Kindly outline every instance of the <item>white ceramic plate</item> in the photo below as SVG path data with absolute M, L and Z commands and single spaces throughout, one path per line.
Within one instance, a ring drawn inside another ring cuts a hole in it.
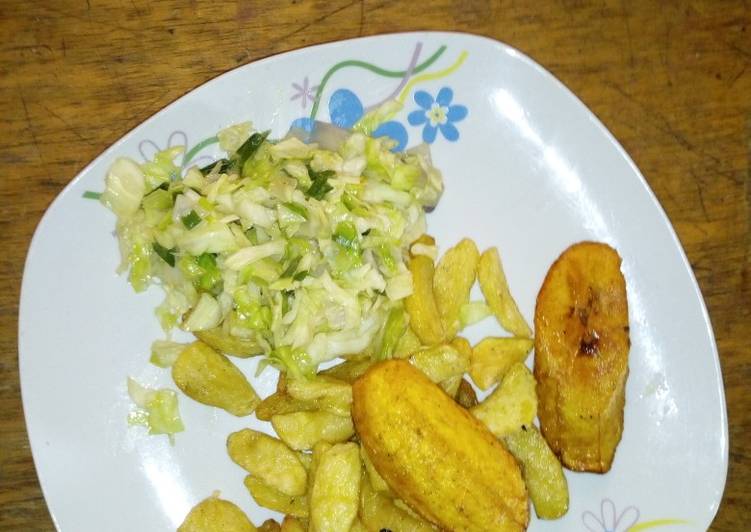
M 113 216 L 97 202 L 81 197 L 86 190 L 102 190 L 105 171 L 118 154 L 142 160 L 159 148 L 180 143 L 193 148 L 189 162 L 207 160 L 219 153 L 210 138 L 223 126 L 247 119 L 281 137 L 296 119 L 302 125 L 312 116 L 346 125 L 357 119 L 366 108 L 392 96 L 404 100 L 404 110 L 384 130 L 409 145 L 431 140 L 434 161 L 444 172 L 447 190 L 437 210 L 429 216 L 429 228 L 444 250 L 465 235 L 473 237 L 480 247 L 498 246 L 521 310 L 531 320 L 537 291 L 549 266 L 566 246 L 581 239 L 603 240 L 619 249 L 627 282 L 632 336 L 624 434 L 611 471 L 607 475 L 568 474 L 571 498 L 569 513 L 559 521 L 531 523 L 530 530 L 626 531 L 660 526 L 677 530 L 706 529 L 718 509 L 725 481 L 728 454 L 726 409 L 718 357 L 708 316 L 691 269 L 671 225 L 637 168 L 597 118 L 547 71 L 517 51 L 494 40 L 452 33 L 416 33 L 380 36 L 316 46 L 265 59 L 224 74 L 184 96 L 124 136 L 78 175 L 53 203 L 37 228 L 26 262 L 20 306 L 19 351 L 23 400 L 36 468 L 55 523 L 64 532 L 174 530 L 194 504 L 216 490 L 242 507 L 257 523 L 274 514 L 256 506 L 242 486 L 243 472 L 225 455 L 225 437 L 245 426 L 264 426 L 254 418 L 240 419 L 182 397 L 181 409 L 187 429 L 172 447 L 165 437 L 148 437 L 141 428 L 129 428 L 125 421 L 130 407 L 124 383 L 128 374 L 153 385 L 170 385 L 169 373 L 147 364 L 150 343 L 162 334 L 152 311 L 161 298 L 158 288 L 137 296 L 115 270 L 118 260 Z M 421 123 L 435 98 L 448 114 L 445 124 Z M 276 372 L 268 370 L 253 382 L 262 396 L 272 392 Z M 472 341 L 499 330 L 488 319 L 468 332 Z M 313 114 L 314 86 L 322 84 L 320 103 Z M 247 360 L 238 362 L 252 376 L 257 361 Z

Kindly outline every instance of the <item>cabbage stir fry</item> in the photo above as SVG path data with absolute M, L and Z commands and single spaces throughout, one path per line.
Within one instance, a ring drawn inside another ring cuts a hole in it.
M 365 352 L 377 359 L 388 358 L 408 324 L 402 300 L 412 293 L 412 278 L 405 262 L 411 243 L 426 231 L 425 212 L 437 204 L 443 187 L 440 173 L 433 166 L 425 146 L 405 153 L 392 153 L 392 140 L 367 136 L 368 127 L 346 132 L 321 124 L 310 138 L 295 130 L 280 140 L 269 139 L 269 132 L 253 131 L 249 122 L 224 129 L 218 136 L 226 157 L 202 168 L 192 167 L 183 172 L 174 161 L 184 148 L 172 148 L 158 153 L 152 161 L 141 164 L 127 158 L 118 158 L 108 172 L 102 202 L 117 215 L 117 233 L 122 259 L 120 271 L 127 271 L 134 290 L 143 291 L 152 283 L 161 284 L 166 296 L 155 312 L 166 332 L 177 326 L 184 330 L 239 341 L 283 371 L 297 377 L 313 375 L 319 364 L 340 356 Z M 423 245 L 412 253 L 434 254 L 435 250 Z

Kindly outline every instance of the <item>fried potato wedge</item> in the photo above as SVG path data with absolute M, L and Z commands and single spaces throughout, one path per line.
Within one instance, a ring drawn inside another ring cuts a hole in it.
M 291 496 L 301 495 L 305 493 L 307 486 L 307 473 L 296 452 L 293 451 L 280 440 L 261 432 L 250 429 L 245 429 L 230 434 L 227 440 L 227 448 L 230 458 L 244 469 L 263 482 L 284 494 Z
M 256 532 L 257 530 L 240 508 L 233 503 L 219 498 L 214 495 L 205 499 L 193 507 L 177 530 L 179 532 Z
M 517 305 L 511 294 L 497 248 L 493 247 L 487 250 L 481 255 L 478 267 L 477 274 L 482 292 L 488 304 L 502 327 L 506 330 L 518 337 L 531 338 L 532 331 L 519 310 Z
M 228 358 L 201 341 L 197 341 L 187 346 L 180 354 L 172 367 L 172 377 L 176 385 L 187 395 L 195 400 L 208 405 L 221 408 L 236 416 L 245 416 L 251 414 L 261 400 L 243 374 Z
M 433 261 L 425 256 L 419 255 L 411 257 L 408 266 L 412 275 L 413 287 L 413 293 L 404 300 L 405 309 L 409 315 L 411 328 L 423 344 L 430 346 L 443 343 L 445 334 L 433 291 L 434 267 Z
M 310 522 L 312 530 L 318 532 L 348 532 L 357 515 L 360 495 L 361 473 L 360 453 L 358 445 L 354 443 L 335 444 L 323 453 L 317 466 L 310 496 Z
M 480 389 L 485 390 L 503 378 L 506 373 L 513 365 L 526 359 L 534 344 L 533 340 L 526 338 L 507 338 L 487 337 L 472 348 L 472 355 L 469 373 L 475 383 Z
M 621 259 L 616 250 L 605 244 L 592 242 L 584 242 L 568 247 L 549 269 L 537 298 L 535 324 L 537 333 L 534 371 L 538 382 L 539 414 L 542 434 L 565 467 L 573 470 L 603 473 L 609 470 L 623 430 L 623 415 L 630 343 L 626 283 L 620 269 Z
M 360 440 L 373 464 L 395 494 L 426 519 L 447 530 L 517 531 L 525 529 L 529 518 L 526 489 L 516 461 L 486 427 L 434 384 L 420 371 L 405 361 L 391 360 L 374 365 L 353 385 L 353 417 Z
M 373 360 L 369 357 L 364 359 L 350 359 L 319 372 L 319 376 L 324 376 L 339 380 L 351 384 L 369 368 L 373 364 Z
M 354 435 L 354 427 L 350 416 L 340 416 L 323 411 L 314 411 L 310 412 L 299 412 L 275 415 L 271 419 L 272 426 L 279 436 L 290 448 L 297 450 L 303 450 L 312 449 L 317 442 L 337 443 L 346 441 Z
M 315 411 L 320 409 L 320 405 L 314 401 L 310 401 L 295 399 L 291 397 L 285 392 L 275 392 L 261 401 L 255 409 L 256 416 L 259 420 L 270 421 L 274 415 L 283 414 L 287 414 L 296 412 Z
M 508 449 L 522 466 L 523 475 L 537 516 L 542 519 L 558 519 L 568 511 L 569 496 L 567 482 L 560 463 L 557 458 L 535 426 L 531 424 L 522 429 L 507 435 L 504 440 Z
M 308 486 L 307 491 L 308 497 L 310 497 L 317 469 L 323 455 L 326 451 L 332 447 L 332 444 L 326 442 L 320 441 L 313 446 L 311 454 L 310 452 L 311 460 L 308 470 Z
M 294 399 L 311 402 L 319 405 L 319 409 L 341 416 L 349 416 L 352 399 L 352 389 L 349 383 L 326 376 L 318 376 L 312 379 L 288 379 L 286 393 Z
M 477 396 L 473 387 L 466 379 L 462 378 L 454 398 L 458 404 L 467 409 L 470 409 L 478 404 Z
M 424 373 L 433 382 L 438 383 L 454 377 L 463 375 L 470 368 L 470 360 L 459 351 L 449 344 L 441 344 L 421 350 L 413 354 L 410 358 L 410 362 Z
M 390 497 L 374 489 L 367 481 L 362 481 L 361 486 L 359 517 L 368 532 L 379 532 L 383 530 L 418 532 L 430 532 L 436 530 L 434 526 L 418 517 L 396 506 Z
M 517 363 L 510 368 L 500 385 L 484 400 L 470 410 L 474 416 L 485 424 L 496 437 L 501 438 L 526 426 L 531 425 L 537 413 L 537 399 L 535 387 L 535 380 L 529 369 L 522 363 Z
M 253 475 L 247 475 L 244 480 L 244 484 L 253 498 L 259 505 L 281 513 L 303 518 L 307 518 L 309 514 L 309 506 L 306 492 L 300 495 L 291 496 L 281 492 Z
M 476 245 L 471 239 L 465 238 L 456 245 L 445 252 L 437 264 L 433 281 L 433 289 L 437 306 L 445 333 L 447 338 L 453 338 L 461 327 L 459 315 L 461 307 L 469 301 L 470 291 L 475 281 L 479 259 L 479 252 Z
M 246 358 L 263 354 L 263 349 L 255 340 L 242 338 L 234 336 L 224 331 L 222 327 L 215 328 L 197 331 L 193 331 L 194 336 L 201 341 L 218 351 L 225 354 L 242 358 Z

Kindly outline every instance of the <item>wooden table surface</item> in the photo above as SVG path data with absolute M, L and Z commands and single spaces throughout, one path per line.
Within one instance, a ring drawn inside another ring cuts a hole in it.
M 130 129 L 190 89 L 231 68 L 273 54 L 316 43 L 386 32 L 426 29 L 467 31 L 496 38 L 522 50 L 555 74 L 584 101 L 621 142 L 642 171 L 675 226 L 702 289 L 714 327 L 723 368 L 730 424 L 730 464 L 726 492 L 712 530 L 738 531 L 750 526 L 746 512 L 751 506 L 751 280 L 750 259 L 751 6 L 745 1 L 664 2 L 660 0 L 603 2 L 569 0 L 538 2 L 474 0 L 435 0 L 413 1 L 363 0 L 210 2 L 89 0 L 33 2 L 2 0 L 0 7 L 0 110 L 5 131 L 0 142 L 0 236 L 6 250 L 0 259 L 0 530 L 52 530 L 53 526 L 36 477 L 22 415 L 17 358 L 17 310 L 24 259 L 36 224 L 53 198 L 92 159 Z

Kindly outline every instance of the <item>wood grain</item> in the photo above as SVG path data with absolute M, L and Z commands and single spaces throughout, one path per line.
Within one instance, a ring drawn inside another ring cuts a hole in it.
M 17 311 L 23 263 L 33 230 L 50 201 L 85 165 L 120 136 L 171 101 L 205 81 L 237 65 L 305 45 L 377 33 L 425 29 L 466 31 L 493 37 L 517 47 L 549 69 L 583 100 L 618 138 L 641 169 L 674 224 L 699 281 L 712 319 L 723 365 L 730 424 L 730 467 L 724 499 L 712 529 L 719 531 L 744 530 L 748 524 L 747 509 L 751 507 L 751 320 L 750 225 L 751 41 L 751 7 L 744 1 L 663 2 L 656 0 L 609 2 L 571 0 L 536 2 L 475 0 L 449 1 L 328 0 L 324 1 L 231 2 L 116 0 L 28 2 L 4 0 L 0 4 L 0 111 L 4 125 L 0 153 L 0 231 L 5 249 L 0 262 L 0 530 L 53 530 L 35 474 L 22 415 L 17 362 Z

